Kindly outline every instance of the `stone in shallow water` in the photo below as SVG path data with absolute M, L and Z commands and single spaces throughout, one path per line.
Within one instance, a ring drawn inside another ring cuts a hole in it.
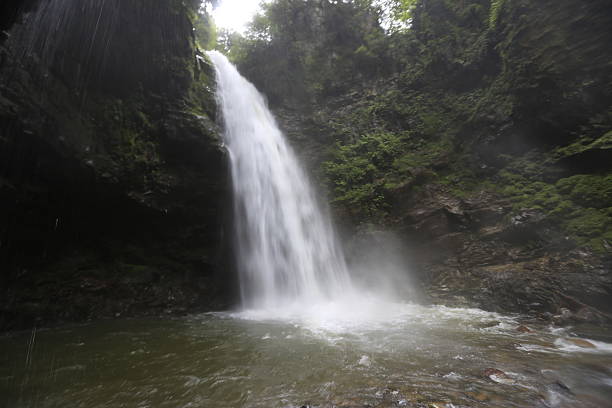
M 501 378 L 508 378 L 507 374 L 502 371 L 498 369 L 492 368 L 486 368 L 483 373 L 485 377 L 490 377 L 493 375 L 494 375 Z
M 484 376 L 489 379 L 497 383 L 504 384 L 513 384 L 516 382 L 511 378 L 504 372 L 500 370 L 493 368 L 488 368 L 484 370 Z
M 516 330 L 521 333 L 529 333 L 533 331 L 526 326 L 522 325 L 518 327 L 517 328 Z
M 584 348 L 596 348 L 596 346 L 592 343 L 588 341 L 583 339 L 573 338 L 567 338 L 566 340 L 577 346 Z
M 466 395 L 471 398 L 481 402 L 487 401 L 490 399 L 489 395 L 483 392 L 466 392 Z
M 363 355 L 360 359 L 358 363 L 358 364 L 366 367 L 370 367 L 371 366 L 371 362 L 370 358 L 366 355 Z

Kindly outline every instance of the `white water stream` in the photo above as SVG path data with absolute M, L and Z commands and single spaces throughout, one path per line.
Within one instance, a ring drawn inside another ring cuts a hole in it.
M 217 71 L 217 98 L 223 117 L 224 139 L 230 154 L 234 199 L 235 229 L 242 301 L 246 308 L 269 309 L 294 305 L 311 305 L 329 301 L 351 293 L 352 288 L 342 250 L 336 238 L 329 219 L 318 205 L 309 180 L 286 141 L 264 99 L 254 86 L 241 76 L 233 65 L 220 53 L 214 51 L 209 53 Z

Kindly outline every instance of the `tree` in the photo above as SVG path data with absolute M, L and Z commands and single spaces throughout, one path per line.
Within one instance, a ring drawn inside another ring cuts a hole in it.
M 205 11 L 204 12 L 200 11 L 197 16 L 196 20 L 194 22 L 194 26 L 196 41 L 198 47 L 206 50 L 215 48 L 217 41 L 217 29 L 213 19 L 209 13 Z
M 230 54 L 240 67 L 242 72 L 267 94 L 272 104 L 281 100 L 299 104 L 309 104 L 312 99 L 336 95 L 349 88 L 352 83 L 373 77 L 387 69 L 386 59 L 387 53 L 384 30 L 380 26 L 381 11 L 368 0 L 331 1 L 327 0 L 276 0 L 264 4 L 262 13 L 254 18 L 244 39 L 233 44 Z M 241 51 L 234 51 L 237 46 Z
M 409 28 L 412 20 L 412 14 L 417 1 L 418 0 L 379 0 L 378 2 L 384 14 L 385 25 L 389 31 L 400 31 Z

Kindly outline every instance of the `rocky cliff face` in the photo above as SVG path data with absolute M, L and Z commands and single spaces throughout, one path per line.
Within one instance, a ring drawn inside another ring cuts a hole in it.
M 612 128 L 612 12 L 608 0 L 578 1 L 429 0 L 416 2 L 411 29 L 392 43 L 398 69 L 377 79 L 359 74 L 334 88 L 352 91 L 321 97 L 311 111 L 277 109 L 282 124 L 326 192 L 347 237 L 350 261 L 359 262 L 359 247 L 388 242 L 379 231 L 392 230 L 394 251 L 402 251 L 431 300 L 494 310 L 531 313 L 560 321 L 609 319 L 612 302 L 612 209 L 610 155 Z M 0 28 L 9 31 L 0 37 L 0 329 L 11 329 L 65 320 L 192 311 L 226 306 L 235 286 L 223 253 L 227 252 L 223 221 L 228 197 L 225 153 L 217 138 L 212 68 L 195 47 L 192 28 L 198 1 L 171 0 L 152 6 L 148 0 L 7 1 L 0 6 Z
M 612 305 L 612 193 L 611 156 L 612 104 L 612 9 L 607 1 L 582 2 L 573 0 L 534 2 L 473 1 L 461 2 L 439 0 L 417 2 L 412 27 L 404 44 L 408 62 L 395 76 L 355 87 L 353 92 L 323 101 L 311 116 L 278 109 L 289 135 L 327 188 L 337 215 L 354 241 L 361 241 L 381 229 L 390 229 L 402 237 L 412 260 L 412 268 L 433 300 L 456 305 L 473 305 L 496 311 L 527 312 L 549 318 L 600 321 L 609 319 Z
M 97 2 L 99 1 L 31 1 L 26 8 L 15 8 L 3 24 L 10 28 L 0 47 L 0 260 L 1 278 L 0 329 L 11 329 L 58 321 L 145 314 L 169 313 L 224 307 L 230 297 L 231 277 L 223 273 L 224 219 L 227 197 L 226 154 L 219 141 L 215 123 L 214 74 L 210 63 L 195 47 L 192 25 L 199 2 L 169 1 L 153 5 L 143 0 Z

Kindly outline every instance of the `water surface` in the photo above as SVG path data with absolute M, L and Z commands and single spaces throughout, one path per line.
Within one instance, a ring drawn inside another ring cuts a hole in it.
M 80 326 L 15 333 L 0 338 L 0 407 L 298 407 L 308 403 L 314 406 L 426 406 L 436 402 L 438 407 L 606 407 L 612 400 L 612 346 L 606 342 L 609 332 L 599 329 L 590 332 L 592 348 L 580 347 L 571 342 L 577 336 L 570 330 L 531 325 L 532 333 L 519 333 L 517 319 L 476 310 L 393 304 L 356 307 L 352 316 L 332 303 L 321 309 L 286 310 L 281 313 L 261 311 L 207 314 L 182 318 L 103 321 Z M 491 375 L 491 367 L 506 374 Z

